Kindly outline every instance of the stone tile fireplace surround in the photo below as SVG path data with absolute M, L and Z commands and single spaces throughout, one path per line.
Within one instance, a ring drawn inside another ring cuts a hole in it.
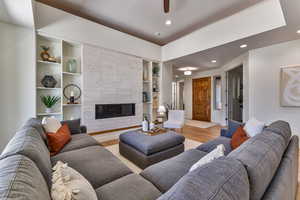
M 86 125 L 89 133 L 115 129 L 140 125 L 142 121 L 142 86 L 142 72 L 143 68 L 142 59 L 93 46 L 85 45 L 83 47 L 83 96 L 82 123 Z M 121 117 L 102 119 L 95 119 L 95 104 L 130 104 L 135 103 L 135 116 Z

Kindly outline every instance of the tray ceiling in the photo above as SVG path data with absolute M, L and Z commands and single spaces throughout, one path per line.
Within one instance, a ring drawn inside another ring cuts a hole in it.
M 168 14 L 163 13 L 163 0 L 158 0 L 152 1 L 146 0 L 89 0 L 36 0 L 56 8 L 61 9 L 70 13 L 107 26 L 135 36 L 155 43 L 161 45 L 163 45 L 175 40 L 202 27 L 240 11 L 262 0 L 228 0 L 224 1 L 216 0 L 190 0 L 186 1 L 180 0 L 170 0 L 171 8 Z M 172 26 L 166 26 L 165 24 L 166 20 L 172 20 Z M 157 33 L 161 33 L 158 37 Z

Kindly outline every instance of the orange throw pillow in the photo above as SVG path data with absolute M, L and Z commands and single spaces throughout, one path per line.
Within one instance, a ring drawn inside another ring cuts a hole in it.
M 48 145 L 48 147 L 50 151 L 50 155 L 52 156 L 57 154 L 71 139 L 71 134 L 69 128 L 67 124 L 64 124 L 58 129 L 56 133 L 47 133 Z
M 248 137 L 246 132 L 245 131 L 241 125 L 234 133 L 231 140 L 231 144 L 232 150 L 237 148 L 238 147 L 247 140 L 250 138 Z

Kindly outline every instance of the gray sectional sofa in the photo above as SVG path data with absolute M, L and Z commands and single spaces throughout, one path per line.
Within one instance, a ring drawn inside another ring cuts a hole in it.
M 260 199 L 267 200 L 294 200 L 296 196 L 298 168 L 298 136 L 291 136 L 290 126 L 285 122 L 281 121 L 273 123 L 260 134 L 250 139 L 234 151 L 229 151 L 227 156 L 216 160 L 193 171 L 188 173 L 190 167 L 208 152 L 201 151 L 201 147 L 186 151 L 177 156 L 153 165 L 147 168 L 140 174 L 135 174 L 110 152 L 98 144 L 96 140 L 84 133 L 80 133 L 77 128 L 72 129 L 72 139 L 58 155 L 51 157 L 47 148 L 44 132 L 40 122 L 36 119 L 30 119 L 16 134 L 7 145 L 0 157 L 0 200 L 16 199 L 29 200 L 50 200 L 51 174 L 51 168 L 59 160 L 66 162 L 84 176 L 91 183 L 95 190 L 99 200 L 220 200 L 256 200 Z M 209 151 L 208 146 L 213 146 L 227 141 L 221 138 L 217 141 L 210 143 L 204 148 Z M 81 126 L 80 131 L 84 132 L 85 128 Z

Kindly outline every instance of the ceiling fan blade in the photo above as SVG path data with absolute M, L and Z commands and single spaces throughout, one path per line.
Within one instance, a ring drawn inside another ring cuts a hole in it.
M 167 13 L 169 12 L 170 8 L 170 4 L 169 0 L 164 0 L 164 12 Z

